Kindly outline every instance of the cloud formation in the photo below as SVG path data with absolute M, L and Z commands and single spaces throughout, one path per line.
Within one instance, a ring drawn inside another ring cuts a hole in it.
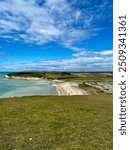
M 74 71 L 99 71 L 112 70 L 112 50 L 96 51 L 87 50 L 86 48 L 82 47 L 78 47 L 81 41 L 85 41 L 90 38 L 96 36 L 104 28 L 103 23 L 110 20 L 111 16 L 112 8 L 112 0 L 99 0 L 95 1 L 91 0 L 0 0 L 0 38 L 8 42 L 19 41 L 30 44 L 44 45 L 50 42 L 55 42 L 64 47 L 73 50 L 72 58 L 68 59 L 43 60 L 39 60 L 34 62 L 29 63 L 17 63 L 2 65 L 0 67 L 1 70 L 11 70 L 15 71 L 22 70 L 41 70 Z M 0 56 L 1 58 L 6 56 L 5 52 L 0 52 Z
M 18 64 L 9 65 L 1 66 L 0 68 L 3 70 L 11 70 L 15 71 L 22 70 L 40 70 L 57 71 L 92 71 L 111 71 L 112 69 L 112 51 L 104 51 L 100 52 L 96 52 L 93 56 L 92 53 L 82 53 L 84 54 L 79 53 L 79 55 L 77 55 L 73 58 L 69 59 L 61 59 L 47 60 L 43 61 L 41 60 L 30 63 Z M 86 56 L 87 54 L 87 58 Z
M 77 0 L 5 0 L 0 1 L 0 38 L 16 41 L 22 41 L 26 43 L 34 43 L 40 45 L 53 41 L 58 43 L 62 45 L 75 51 L 83 50 L 74 46 L 80 41 L 82 41 L 96 35 L 99 27 L 95 26 L 95 22 L 99 20 L 103 20 L 110 16 L 106 14 L 111 8 L 106 0 L 101 0 L 94 2 L 91 0 L 81 0 L 83 1 Z
M 92 56 L 91 57 L 93 56 L 94 57 L 105 57 L 105 56 L 109 57 L 113 55 L 113 50 L 109 50 L 99 51 L 95 52 L 82 50 L 81 52 L 78 52 L 72 55 L 75 57 L 86 57 L 84 56 L 88 57 Z

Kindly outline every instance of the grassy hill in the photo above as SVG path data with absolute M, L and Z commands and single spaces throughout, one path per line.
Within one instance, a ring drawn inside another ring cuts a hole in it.
M 11 78 L 11 76 L 26 77 L 37 77 L 45 79 L 57 79 L 62 80 L 60 79 L 69 80 L 97 80 L 95 81 L 100 80 L 108 80 L 112 81 L 113 79 L 113 74 L 110 72 L 95 72 L 91 73 L 83 72 L 46 72 L 40 71 L 42 72 L 15 72 L 8 74 Z
M 37 96 L 16 98 L 0 99 L 0 123 L 1 129 L 0 133 L 1 137 L 0 141 L 0 149 L 3 150 L 72 150 L 70 149 L 79 150 L 112 150 L 112 95 L 103 95 L 101 96 Z

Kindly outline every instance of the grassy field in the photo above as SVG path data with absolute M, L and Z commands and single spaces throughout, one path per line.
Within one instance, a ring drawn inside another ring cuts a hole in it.
M 97 96 L 37 96 L 16 98 L 0 99 L 0 123 L 1 128 L 0 135 L 0 150 L 111 150 L 112 148 L 112 97 L 113 96 L 108 95 Z

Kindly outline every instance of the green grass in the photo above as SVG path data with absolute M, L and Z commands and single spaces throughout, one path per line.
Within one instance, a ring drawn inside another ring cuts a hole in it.
M 0 137 L 1 135 L 0 144 L 0 150 L 111 150 L 112 148 L 112 98 L 111 94 L 106 96 L 37 96 L 16 98 L 0 99 L 0 120 L 1 125 Z
M 97 96 L 101 95 L 99 96 L 108 95 L 108 93 L 106 93 L 98 88 L 95 87 L 87 84 L 86 85 L 84 81 L 83 83 L 79 84 L 79 88 L 80 88 L 86 91 L 91 95 L 99 95 Z
M 74 80 L 87 80 L 90 81 L 88 80 L 93 81 L 106 81 L 107 80 L 112 81 L 113 79 L 113 73 L 107 72 L 99 72 L 87 73 L 84 72 L 80 73 L 72 73 L 74 77 L 75 76 Z

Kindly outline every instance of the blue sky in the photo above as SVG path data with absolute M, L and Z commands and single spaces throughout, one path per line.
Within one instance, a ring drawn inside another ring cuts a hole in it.
M 13 71 L 36 70 L 59 71 L 112 71 L 112 56 L 113 52 L 112 33 L 112 23 L 113 25 L 112 16 L 112 0 L 1 0 L 0 3 L 0 71 Z

